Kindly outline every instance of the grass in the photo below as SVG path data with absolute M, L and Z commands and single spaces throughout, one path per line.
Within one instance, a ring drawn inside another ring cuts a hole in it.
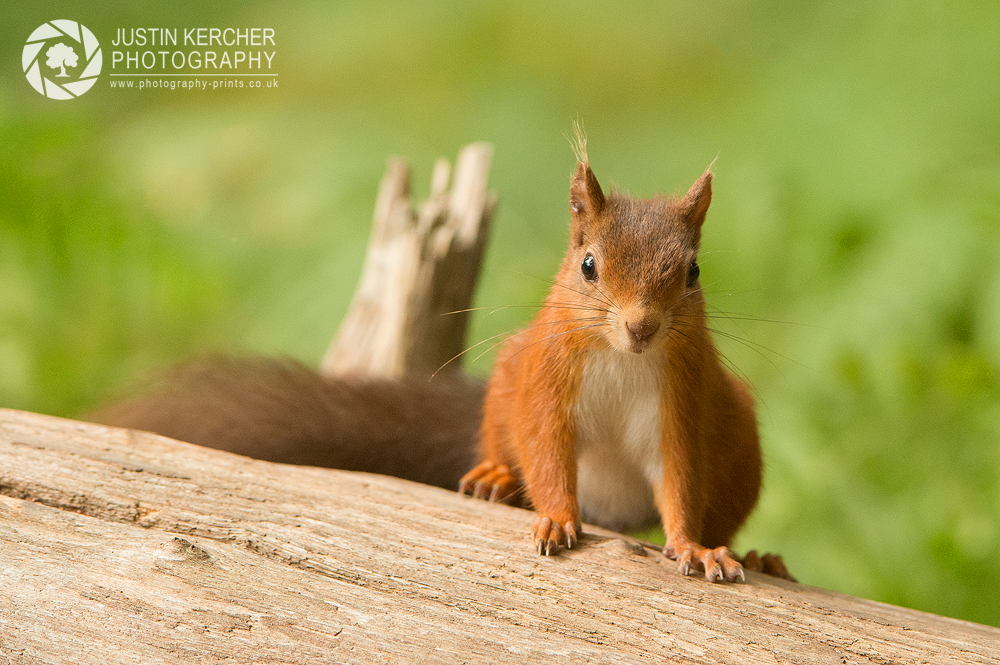
M 28 33 L 59 10 L 87 24 L 106 43 L 120 26 L 262 25 L 276 28 L 280 87 L 277 91 L 200 93 L 113 91 L 103 81 L 79 101 L 59 103 L 41 98 L 17 75 L 0 85 L 0 405 L 69 416 L 123 391 L 140 373 L 208 349 L 286 354 L 316 363 L 346 308 L 359 273 L 376 186 L 388 154 L 403 154 L 415 165 L 417 191 L 427 188 L 432 160 L 476 139 L 496 146 L 491 182 L 502 198 L 476 301 L 484 306 L 538 302 L 565 249 L 572 152 L 564 136 L 578 116 L 586 123 L 591 161 L 600 181 L 638 195 L 683 191 L 717 156 L 715 190 L 700 261 L 710 302 L 719 312 L 747 314 L 753 321 L 717 319 L 718 328 L 746 343 L 719 338 L 720 348 L 757 389 L 767 465 L 763 500 L 736 545 L 782 552 L 794 573 L 808 584 L 1000 626 L 1000 286 L 1000 9 L 971 1 L 948 4 L 735 2 L 576 3 L 251 3 L 235 8 L 139 3 L 117 14 L 64 3 L 45 11 L 17 7 L 0 29 L 0 57 L 13 64 Z M 473 317 L 472 342 L 524 323 L 531 311 L 516 307 Z M 469 368 L 485 375 L 492 359 L 488 354 Z

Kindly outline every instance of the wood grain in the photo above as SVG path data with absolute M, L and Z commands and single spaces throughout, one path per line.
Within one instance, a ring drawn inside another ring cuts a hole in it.
M 1000 630 L 836 594 L 751 573 L 746 584 L 716 585 L 680 576 L 659 552 L 631 540 L 591 529 L 578 550 L 547 559 L 533 554 L 528 543 L 531 513 L 392 478 L 256 461 L 152 435 L 0 409 L 0 663 L 485 663 L 566 662 L 638 663 L 667 660 L 700 663 L 997 663 Z

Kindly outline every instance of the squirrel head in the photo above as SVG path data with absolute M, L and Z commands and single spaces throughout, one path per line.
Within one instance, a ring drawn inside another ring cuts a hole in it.
M 712 171 L 708 170 L 694 183 L 683 197 L 656 196 L 651 199 L 639 199 L 613 192 L 606 197 L 588 163 L 581 160 L 572 179 L 569 200 L 572 217 L 570 246 L 563 269 L 563 275 L 571 281 L 565 285 L 583 297 L 580 303 L 602 318 L 597 328 L 610 346 L 624 352 L 638 353 L 664 348 L 672 331 L 683 331 L 684 323 L 699 312 L 701 303 L 697 257 L 702 227 L 711 199 Z

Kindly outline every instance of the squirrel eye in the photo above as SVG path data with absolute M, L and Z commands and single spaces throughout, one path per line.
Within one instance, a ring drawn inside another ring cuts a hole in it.
M 581 264 L 581 270 L 584 277 L 589 281 L 595 281 L 597 277 L 596 266 L 596 262 L 594 256 L 588 253 Z
M 692 288 L 694 287 L 700 275 L 700 269 L 696 261 L 692 261 L 689 267 L 687 278 L 687 287 Z

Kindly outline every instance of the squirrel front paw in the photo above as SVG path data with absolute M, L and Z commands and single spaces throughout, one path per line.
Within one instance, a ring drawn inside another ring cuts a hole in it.
M 459 492 L 463 494 L 468 494 L 474 497 L 488 500 L 492 502 L 511 503 L 516 499 L 519 484 L 508 466 L 490 461 L 484 461 L 465 474 L 460 481 Z
M 537 516 L 532 529 L 532 536 L 537 553 L 541 555 L 549 556 L 557 552 L 562 546 L 569 550 L 578 542 L 577 526 L 572 520 L 561 523 L 548 517 Z
M 684 542 L 676 546 L 669 544 L 663 548 L 664 555 L 676 561 L 680 572 L 684 575 L 690 575 L 700 572 L 704 572 L 705 579 L 711 582 L 720 582 L 724 581 L 735 582 L 737 578 L 745 582 L 745 575 L 742 567 L 728 547 L 720 547 L 712 549 L 702 547 L 696 543 Z

